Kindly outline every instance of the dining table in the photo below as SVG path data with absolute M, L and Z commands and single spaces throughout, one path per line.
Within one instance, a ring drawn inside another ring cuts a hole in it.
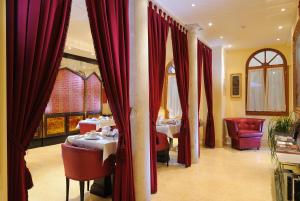
M 174 135 L 179 133 L 180 132 L 181 122 L 178 120 L 174 121 L 168 121 L 158 122 L 156 126 L 156 130 L 157 132 L 165 134 L 168 138 L 174 138 Z
M 114 118 L 106 117 L 99 117 L 101 118 L 96 118 L 80 120 L 79 123 L 78 123 L 76 128 L 79 129 L 80 129 L 80 126 L 82 126 L 86 124 L 90 124 L 95 125 L 95 130 L 100 130 L 98 129 L 102 128 L 106 126 L 110 126 L 111 127 L 116 125 L 114 120 L 112 119 Z
M 103 135 L 102 132 L 93 132 L 82 135 L 78 135 L 68 136 L 66 140 L 66 143 L 68 143 L 72 145 L 88 149 L 93 149 L 102 150 L 103 154 L 103 161 L 104 161 L 111 155 L 116 153 L 117 149 L 118 137 L 111 137 Z M 92 138 L 89 136 L 92 134 L 97 137 Z

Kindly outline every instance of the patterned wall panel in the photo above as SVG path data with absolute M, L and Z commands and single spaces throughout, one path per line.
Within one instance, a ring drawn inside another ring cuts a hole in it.
M 84 108 L 84 81 L 82 77 L 71 71 L 67 69 L 60 69 L 52 93 L 45 112 L 48 114 L 58 113 L 75 112 L 83 112 Z
M 87 118 L 97 118 L 101 115 L 100 111 L 99 113 L 95 113 L 89 114 L 87 112 L 86 117 Z
M 80 120 L 83 120 L 83 116 L 81 115 L 77 115 L 75 116 L 69 116 L 69 132 L 73 132 L 78 130 L 77 127 L 78 124 Z
M 101 109 L 101 82 L 98 76 L 94 73 L 87 78 L 86 83 L 86 111 L 89 112 L 99 112 Z
M 46 119 L 47 128 L 46 135 L 47 136 L 51 136 L 60 134 L 64 134 L 65 132 L 65 117 L 50 117 Z

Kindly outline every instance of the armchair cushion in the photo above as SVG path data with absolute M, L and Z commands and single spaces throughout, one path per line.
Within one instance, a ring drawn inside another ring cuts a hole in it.
M 239 130 L 238 132 L 238 136 L 242 138 L 255 137 L 262 137 L 263 133 L 259 131 L 255 130 Z

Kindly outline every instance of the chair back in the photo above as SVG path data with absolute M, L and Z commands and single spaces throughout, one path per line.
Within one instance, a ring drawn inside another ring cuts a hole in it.
M 162 151 L 169 150 L 169 148 L 170 146 L 166 135 L 158 132 L 156 136 L 156 151 Z
M 80 134 L 84 134 L 93 130 L 96 130 L 96 125 L 94 124 L 83 123 L 79 123 L 80 129 Z
M 64 166 L 65 174 L 66 177 L 75 180 L 82 181 L 93 180 L 101 178 L 109 175 L 113 173 L 114 169 L 114 158 L 110 157 L 103 162 L 102 157 L 102 151 L 98 150 L 92 150 L 73 146 L 66 143 L 61 144 L 63 162 Z

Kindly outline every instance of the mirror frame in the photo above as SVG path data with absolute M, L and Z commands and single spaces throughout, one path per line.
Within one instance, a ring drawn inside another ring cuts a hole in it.
M 293 92 L 294 110 L 299 116 L 300 114 L 300 106 L 297 106 L 297 100 L 296 96 L 297 86 L 297 82 L 296 82 L 298 78 L 297 77 L 296 71 L 297 65 L 297 49 L 296 51 L 297 45 L 297 41 L 299 37 L 300 39 L 300 2 L 299 0 L 298 11 L 298 20 L 295 27 L 293 35 L 293 70 Z

